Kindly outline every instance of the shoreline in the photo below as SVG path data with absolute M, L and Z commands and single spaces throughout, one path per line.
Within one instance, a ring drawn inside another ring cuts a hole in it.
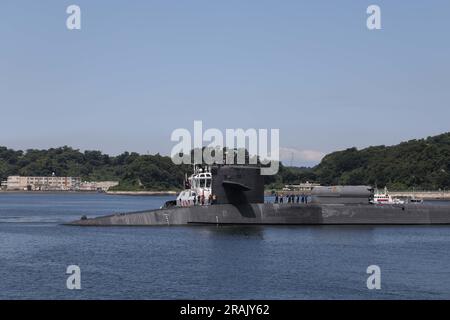
M 389 194 L 394 197 L 405 199 L 409 199 L 414 198 L 426 200 L 445 201 L 450 201 L 450 191 L 389 191 Z M 311 193 L 310 191 L 298 192 L 300 191 L 295 191 L 273 190 L 279 194 L 287 195 L 288 194 L 296 194 L 294 195 L 301 194 L 310 195 Z M 265 196 L 271 196 L 271 190 L 265 190 Z
M 179 193 L 176 191 L 107 191 L 103 192 L 95 191 L 75 191 L 65 190 L 61 191 L 57 190 L 39 191 L 33 191 L 11 190 L 0 190 L 0 194 L 98 194 L 113 195 L 148 196 L 153 196 L 176 195 Z
M 174 191 L 106 191 L 105 194 L 110 195 L 121 195 L 140 196 L 169 196 L 176 195 L 180 192 Z
M 74 191 L 68 190 L 58 191 L 60 190 L 35 191 L 13 190 L 0 190 L 0 194 L 98 194 L 113 195 L 136 196 L 174 196 L 178 195 L 179 191 L 168 190 L 162 191 L 104 191 L 100 192 L 98 191 L 80 190 Z M 403 191 L 393 191 L 389 192 L 391 196 L 401 198 L 414 198 L 435 201 L 450 201 L 450 191 L 417 191 L 413 192 Z M 286 195 L 291 193 L 295 195 L 300 192 L 293 191 L 285 191 L 277 190 L 276 193 Z M 264 196 L 272 196 L 272 191 L 266 190 L 264 192 Z M 306 195 L 310 195 L 309 191 L 301 192 Z

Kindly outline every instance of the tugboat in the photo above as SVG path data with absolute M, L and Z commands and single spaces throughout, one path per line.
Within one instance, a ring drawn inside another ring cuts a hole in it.
M 377 188 L 376 191 L 374 195 L 373 194 L 373 198 L 370 202 L 370 203 L 375 204 L 382 204 L 380 205 L 388 204 L 392 205 L 395 204 L 400 204 L 400 205 L 405 203 L 406 202 L 397 198 L 392 198 L 392 197 L 388 192 L 387 187 L 386 186 L 383 193 L 380 193 Z
M 211 171 L 209 166 L 202 167 L 198 165 L 194 165 L 194 172 L 187 180 L 185 177 L 185 187 L 186 189 L 179 194 L 176 200 L 176 206 L 182 207 L 193 206 L 197 204 L 202 204 L 211 203 L 212 197 L 211 187 L 212 185 L 212 176 Z

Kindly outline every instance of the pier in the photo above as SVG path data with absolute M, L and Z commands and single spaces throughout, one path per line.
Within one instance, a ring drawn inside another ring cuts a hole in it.
M 450 190 L 438 191 L 440 190 L 430 191 L 390 191 L 389 189 L 389 193 L 392 197 L 403 198 L 412 198 L 428 200 L 446 200 L 450 201 Z M 312 191 L 302 191 L 304 192 L 295 191 L 275 190 L 279 194 L 284 194 L 284 195 L 292 193 L 293 194 L 301 194 L 310 195 Z M 265 190 L 265 196 L 272 196 L 272 190 Z
M 389 191 L 389 194 L 394 197 L 405 198 L 412 198 L 428 200 L 450 200 L 450 191 L 446 190 L 444 191 Z

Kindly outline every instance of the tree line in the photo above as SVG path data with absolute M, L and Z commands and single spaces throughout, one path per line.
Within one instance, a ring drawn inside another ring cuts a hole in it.
M 120 190 L 169 190 L 181 188 L 184 180 L 185 171 L 189 171 L 190 166 L 180 165 L 174 165 L 169 157 L 158 155 L 143 155 L 133 152 L 125 152 L 116 156 L 110 156 L 99 151 L 80 151 L 67 146 L 45 150 L 38 150 L 32 149 L 25 151 L 17 151 L 0 146 L 0 178 L 4 180 L 11 175 L 36 176 L 51 176 L 54 172 L 55 176 L 78 176 L 87 181 L 100 181 L 111 180 L 120 181 Z
M 450 188 L 450 132 L 440 135 L 417 140 L 412 140 L 393 146 L 374 146 L 359 150 L 352 148 L 327 154 L 318 165 L 312 168 L 302 167 L 286 167 L 281 164 L 277 175 L 265 177 L 266 189 L 278 189 L 287 184 L 295 184 L 307 181 L 320 183 L 324 185 L 369 185 L 399 190 L 416 188 L 433 190 Z M 183 188 L 184 176 L 192 172 L 192 165 L 175 165 L 170 157 L 158 155 L 143 155 L 133 152 L 125 152 L 116 156 L 111 156 L 98 151 L 82 151 L 65 146 L 46 150 L 31 149 L 23 151 L 0 147 L 0 179 L 4 180 L 11 175 L 38 176 L 49 176 L 53 174 L 60 176 L 78 176 L 87 181 L 116 180 L 120 182 L 118 189 L 125 190 L 173 190 Z
M 394 190 L 417 189 L 428 190 L 449 189 L 450 185 L 450 132 L 436 136 L 404 142 L 394 146 L 374 146 L 359 150 L 351 148 L 329 154 L 322 159 L 321 163 L 312 169 L 318 181 L 323 184 L 328 185 L 334 184 L 353 185 L 363 184 L 381 187 L 385 186 Z

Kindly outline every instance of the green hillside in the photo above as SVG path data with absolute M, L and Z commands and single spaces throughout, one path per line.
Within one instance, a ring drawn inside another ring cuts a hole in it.
M 301 168 L 280 166 L 279 173 L 275 176 L 266 176 L 266 188 L 279 188 L 283 185 L 308 181 L 319 182 L 324 185 L 339 184 L 366 184 L 381 187 L 387 186 L 392 189 L 450 189 L 450 133 L 446 133 L 424 139 L 407 141 L 394 146 L 374 146 L 359 150 L 352 148 L 331 153 L 324 157 L 320 164 L 312 168 Z M 185 172 L 192 170 L 190 165 L 174 165 L 169 157 L 158 155 L 144 155 L 126 152 L 117 156 L 110 156 L 99 151 L 85 151 L 83 152 L 66 146 L 44 150 L 17 151 L 0 146 L 0 179 L 4 180 L 10 175 L 48 176 L 54 173 L 58 176 L 79 176 L 86 180 L 120 180 L 119 190 L 170 190 L 182 188 Z
M 450 185 L 450 132 L 440 135 L 418 140 L 412 140 L 393 146 L 374 146 L 359 150 L 352 148 L 342 151 L 334 152 L 324 157 L 319 165 L 312 169 L 318 181 L 323 184 L 367 184 L 381 187 L 386 185 L 390 188 L 399 190 L 412 188 L 433 190 L 440 189 L 448 189 Z
M 170 190 L 180 188 L 183 184 L 185 171 L 190 169 L 190 166 L 182 166 L 174 165 L 169 157 L 165 157 L 158 154 L 154 155 L 142 155 L 126 152 L 117 156 L 110 156 L 97 151 L 87 151 L 83 152 L 66 146 L 44 150 L 38 150 L 16 151 L 0 146 L 0 177 L 3 181 L 10 175 L 43 176 L 48 176 L 54 173 L 58 176 L 79 176 L 88 181 L 113 180 L 120 181 L 119 189 L 124 190 Z

